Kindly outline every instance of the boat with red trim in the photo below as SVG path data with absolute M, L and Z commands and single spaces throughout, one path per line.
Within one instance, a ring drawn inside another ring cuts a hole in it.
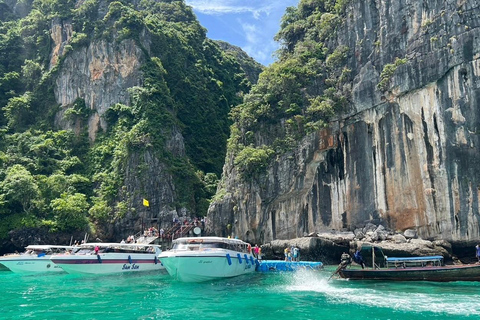
M 160 246 L 148 244 L 131 243 L 87 243 L 81 245 L 74 250 L 71 254 L 55 255 L 50 258 L 52 262 L 59 266 L 64 270 L 69 273 L 101 274 L 122 273 L 138 272 L 160 270 L 158 271 L 166 270 L 160 261 L 158 256 L 161 252 Z

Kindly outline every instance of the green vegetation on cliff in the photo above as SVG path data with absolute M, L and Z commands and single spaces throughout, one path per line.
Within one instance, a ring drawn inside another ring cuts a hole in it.
M 337 28 L 343 23 L 347 0 L 301 0 L 298 7 L 289 7 L 282 20 L 281 29 L 275 38 L 283 45 L 278 54 L 279 60 L 261 74 L 258 82 L 245 97 L 243 103 L 232 110 L 231 115 L 234 122 L 228 146 L 228 152 L 234 156 L 234 163 L 244 179 L 250 179 L 265 169 L 275 153 L 280 154 L 293 146 L 296 142 L 307 134 L 325 126 L 336 115 L 344 111 L 349 97 L 349 91 L 343 87 L 350 78 L 350 70 L 346 67 L 350 52 L 348 46 L 334 46 Z M 261 134 L 269 131 L 268 135 Z
M 114 1 L 106 0 L 38 0 L 22 2 L 23 13 L 17 12 L 4 1 L 0 0 L 0 137 L 0 238 L 5 238 L 9 230 L 30 227 L 45 227 L 52 231 L 72 232 L 76 230 L 86 230 L 88 223 L 97 232 L 130 212 L 135 212 L 132 195 L 126 192 L 125 180 L 130 158 L 153 153 L 174 178 L 175 202 L 171 204 L 172 209 L 185 208 L 195 215 L 204 215 L 215 190 L 215 183 L 222 170 L 231 121 L 228 116 L 231 107 L 239 104 L 251 85 L 236 56 L 222 49 L 213 41 L 207 39 L 205 29 L 199 25 L 191 9 L 183 1 L 169 0 Z M 100 40 L 118 44 L 127 39 L 132 39 L 143 52 L 145 61 L 142 67 L 143 86 L 130 88 L 130 105 L 113 104 L 103 116 L 109 130 L 99 132 L 94 143 L 88 139 L 87 124 L 92 112 L 81 97 L 63 113 L 64 120 L 73 125 L 77 131 L 62 130 L 55 124 L 61 114 L 54 95 L 55 81 L 66 57 Z M 51 64 L 54 47 L 51 28 L 53 22 L 71 25 L 71 35 L 56 63 Z M 174 152 L 167 145 L 176 131 L 181 133 L 185 146 L 185 154 Z M 261 71 L 260 66 L 249 64 L 249 71 L 253 76 Z M 139 171 L 140 179 L 148 179 L 148 175 Z M 147 190 L 136 190 L 141 194 Z

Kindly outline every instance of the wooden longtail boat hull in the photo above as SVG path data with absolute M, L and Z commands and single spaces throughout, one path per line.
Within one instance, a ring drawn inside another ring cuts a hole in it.
M 400 268 L 378 269 L 358 269 L 350 268 L 338 270 L 338 274 L 343 278 L 347 278 L 353 280 L 377 280 L 400 281 L 435 281 L 439 282 L 458 281 L 480 281 L 480 264 L 472 264 L 468 265 L 457 265 L 433 267 L 416 267 Z

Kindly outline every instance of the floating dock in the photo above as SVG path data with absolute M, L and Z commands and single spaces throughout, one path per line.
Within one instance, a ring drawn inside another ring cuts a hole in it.
M 259 272 L 267 272 L 290 271 L 295 271 L 301 269 L 314 270 L 318 270 L 323 268 L 323 262 L 303 261 L 291 261 L 269 260 L 263 260 L 259 262 L 256 270 Z

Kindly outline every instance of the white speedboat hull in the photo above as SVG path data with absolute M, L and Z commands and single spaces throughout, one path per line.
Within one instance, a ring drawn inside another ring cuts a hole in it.
M 149 254 L 130 254 L 104 253 L 106 254 L 90 255 L 60 255 L 52 257 L 52 261 L 59 266 L 65 271 L 69 273 L 96 274 L 126 273 L 152 271 L 159 270 L 165 270 L 165 268 L 157 257 L 155 253 Z
M 4 257 L 0 258 L 0 263 L 13 272 L 18 273 L 27 273 L 50 272 L 63 272 L 64 270 L 60 267 L 52 262 L 49 255 L 47 255 L 40 257 L 33 255 L 31 256 L 20 255 L 14 256 Z
M 223 252 L 211 253 L 209 254 L 205 252 L 201 254 L 195 253 L 183 253 L 165 252 L 160 255 L 160 259 L 170 275 L 179 281 L 188 282 L 200 282 L 224 278 L 228 278 L 250 273 L 255 271 L 255 259 L 250 254 L 240 254 L 240 260 L 235 252 L 229 252 L 225 251 Z M 230 259 L 226 256 L 229 255 Z

